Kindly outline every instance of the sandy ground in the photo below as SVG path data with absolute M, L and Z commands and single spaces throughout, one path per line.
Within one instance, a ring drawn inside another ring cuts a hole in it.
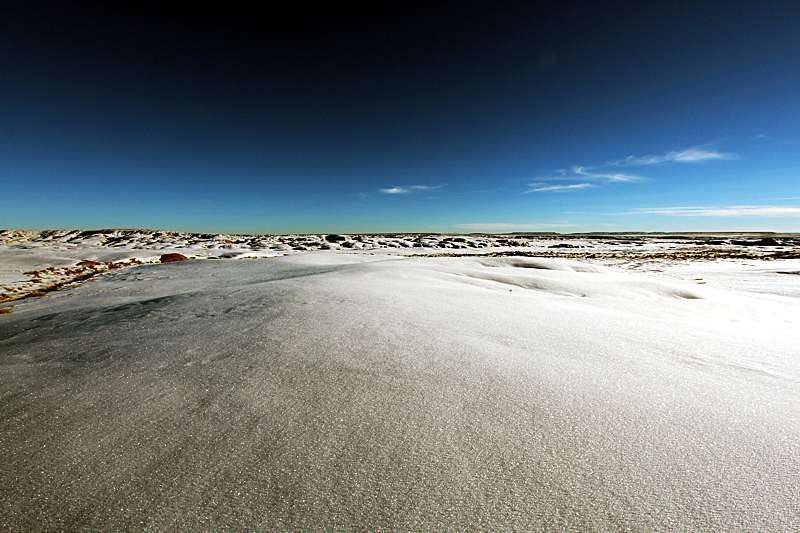
M 521 257 L 402 257 L 383 251 L 326 250 L 253 261 L 200 260 L 119 268 L 42 297 L 14 301 L 14 312 L 0 316 L 0 531 L 790 531 L 800 529 L 800 392 L 800 339 L 799 260 L 729 260 L 698 263 L 655 261 L 636 269 L 568 259 Z

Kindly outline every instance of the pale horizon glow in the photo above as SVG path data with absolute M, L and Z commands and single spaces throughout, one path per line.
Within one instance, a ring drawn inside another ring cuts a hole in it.
M 672 207 L 638 208 L 632 212 L 636 214 L 647 214 L 677 216 L 729 217 L 739 216 L 772 217 L 800 217 L 800 207 L 776 206 L 729 206 L 727 207 Z

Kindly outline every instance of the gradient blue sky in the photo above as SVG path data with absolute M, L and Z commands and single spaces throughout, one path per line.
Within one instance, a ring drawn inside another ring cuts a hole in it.
M 238 233 L 600 231 L 800 231 L 800 2 L 688 3 L 519 2 L 452 7 L 407 5 L 401 9 L 336 9 L 265 15 L 230 10 L 206 11 L 27 3 L 7 9 L 0 21 L 0 228 L 34 229 L 136 227 L 155 229 Z

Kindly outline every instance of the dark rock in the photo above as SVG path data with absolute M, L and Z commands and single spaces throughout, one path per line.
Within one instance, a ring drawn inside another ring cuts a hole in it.
M 782 243 L 771 237 L 767 237 L 757 241 L 735 240 L 731 240 L 732 244 L 736 245 L 745 246 L 782 246 Z
M 177 253 L 169 253 L 161 255 L 160 260 L 163 263 L 183 261 L 187 260 L 188 258 L 181 254 Z

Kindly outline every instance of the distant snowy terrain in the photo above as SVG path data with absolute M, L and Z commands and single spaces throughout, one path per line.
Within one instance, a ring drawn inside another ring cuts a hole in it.
M 220 236 L 129 230 L 93 232 L 0 232 L 0 284 L 8 313 L 0 315 L 0 531 L 791 531 L 800 529 L 800 261 L 797 236 L 709 235 L 657 236 Z
M 366 235 L 240 235 L 206 234 L 131 229 L 27 231 L 0 230 L 0 303 L 46 292 L 109 270 L 147 263 L 160 263 L 165 254 L 178 254 L 188 259 L 259 259 L 312 251 L 322 251 L 418 254 L 426 253 L 454 255 L 506 254 L 575 259 L 610 263 L 628 268 L 649 267 L 688 260 L 739 259 L 800 259 L 800 236 L 764 234 L 594 234 L 565 236 L 552 234 L 512 235 L 426 235 L 422 234 Z

